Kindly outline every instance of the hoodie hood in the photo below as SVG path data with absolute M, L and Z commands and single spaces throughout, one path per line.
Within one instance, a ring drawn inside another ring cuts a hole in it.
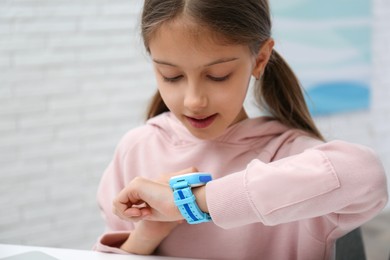
M 259 140 L 259 138 L 266 138 L 273 137 L 285 133 L 289 128 L 273 118 L 266 116 L 246 119 L 235 124 L 226 129 L 222 135 L 212 140 L 206 140 L 200 139 L 192 135 L 188 130 L 177 118 L 172 112 L 166 112 L 162 114 L 152 118 L 147 121 L 147 124 L 153 126 L 162 135 L 175 145 L 187 145 L 202 142 L 214 142 L 232 144 L 245 144 L 253 142 L 253 139 Z

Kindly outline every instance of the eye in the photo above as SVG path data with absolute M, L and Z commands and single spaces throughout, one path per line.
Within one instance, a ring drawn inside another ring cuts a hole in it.
M 164 81 L 167 82 L 173 83 L 178 81 L 184 76 L 180 75 L 179 76 L 173 77 L 168 77 L 162 76 Z
M 228 78 L 229 80 L 230 74 L 227 75 L 223 77 L 216 77 L 209 75 L 207 76 L 210 80 L 218 82 L 222 82 L 227 80 Z

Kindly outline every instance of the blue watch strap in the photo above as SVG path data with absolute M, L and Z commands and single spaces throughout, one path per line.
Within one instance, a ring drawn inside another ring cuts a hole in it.
M 208 213 L 202 212 L 196 202 L 196 199 L 192 192 L 191 187 L 196 186 L 201 186 L 205 184 L 212 179 L 210 174 L 202 173 L 196 173 L 194 174 L 189 174 L 178 176 L 171 178 L 170 185 L 173 189 L 174 201 L 182 215 L 186 219 L 189 224 L 196 224 L 211 221 L 211 217 Z

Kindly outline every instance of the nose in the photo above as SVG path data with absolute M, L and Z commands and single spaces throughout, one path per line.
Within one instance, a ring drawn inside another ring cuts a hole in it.
M 206 107 L 207 107 L 208 103 L 208 98 L 206 94 L 200 87 L 195 85 L 196 84 L 193 84 L 189 85 L 185 94 L 184 103 L 185 108 L 193 112 L 197 112 L 200 111 Z

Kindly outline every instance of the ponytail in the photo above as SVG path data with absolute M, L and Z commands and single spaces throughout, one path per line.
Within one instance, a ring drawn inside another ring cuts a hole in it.
M 315 125 L 305 102 L 300 83 L 290 67 L 278 53 L 274 49 L 264 72 L 262 79 L 257 84 L 255 88 L 255 96 L 256 100 L 261 107 L 266 107 L 270 111 L 272 115 L 282 123 L 290 127 L 300 129 L 311 134 L 316 138 L 323 140 L 325 140 Z
M 169 111 L 168 107 L 167 107 L 162 98 L 158 90 L 157 91 L 154 95 L 149 105 L 146 116 L 147 116 L 147 119 L 149 119 L 153 117 L 163 113 Z

